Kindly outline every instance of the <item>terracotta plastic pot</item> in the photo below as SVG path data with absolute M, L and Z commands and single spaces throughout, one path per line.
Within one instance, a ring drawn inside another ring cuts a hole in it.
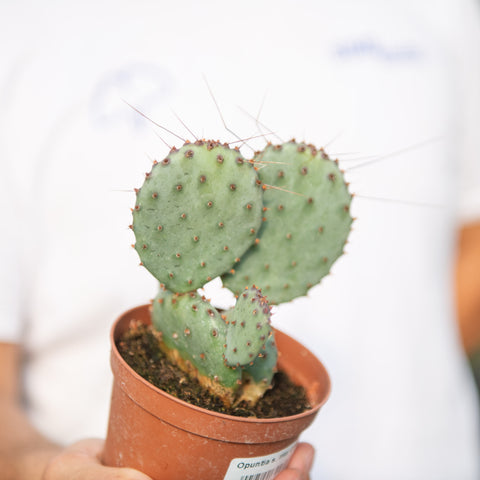
M 276 341 L 279 352 L 279 366 L 295 383 L 303 385 L 306 390 L 312 409 L 294 416 L 271 419 L 260 419 L 229 416 L 193 406 L 166 393 L 146 381 L 130 368 L 117 351 L 115 342 L 128 329 L 131 319 L 150 325 L 149 307 L 145 305 L 128 311 L 117 320 L 111 331 L 112 352 L 111 362 L 114 378 L 108 430 L 102 461 L 106 465 L 131 467 L 139 470 L 156 480 L 236 480 L 255 478 L 273 479 L 275 470 L 284 468 L 288 456 L 301 432 L 311 424 L 330 392 L 330 380 L 324 367 L 314 355 L 300 344 L 285 334 L 276 331 Z M 263 477 L 253 476 L 263 471 Z

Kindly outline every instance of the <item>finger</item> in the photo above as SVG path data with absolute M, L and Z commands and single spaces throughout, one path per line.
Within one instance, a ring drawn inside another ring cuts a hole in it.
M 313 446 L 307 443 L 299 443 L 289 463 L 288 468 L 291 469 L 295 469 L 308 474 L 312 466 L 315 452 Z
M 300 470 L 296 469 L 288 468 L 282 472 L 277 476 L 276 476 L 274 480 L 308 480 L 308 477 L 306 473 Z
M 44 472 L 42 480 L 134 480 L 152 480 L 150 477 L 134 469 L 126 468 L 107 467 L 96 463 L 86 463 L 81 461 L 65 458 L 60 455 L 50 462 Z
M 104 439 L 90 438 L 88 439 L 81 440 L 67 447 L 66 451 L 80 455 L 83 455 L 89 458 L 94 459 L 99 459 L 104 447 Z M 101 460 L 96 460 L 99 462 Z
M 103 440 L 93 439 L 89 439 L 80 441 L 68 447 L 62 452 L 50 461 L 44 473 L 43 480 L 133 480 L 152 480 L 148 476 L 136 470 L 129 468 L 124 468 L 108 467 L 101 464 L 100 457 L 103 447 Z

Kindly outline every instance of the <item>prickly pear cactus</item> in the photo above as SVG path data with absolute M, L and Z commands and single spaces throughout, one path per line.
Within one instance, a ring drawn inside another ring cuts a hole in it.
M 352 220 L 349 212 L 351 196 L 338 165 L 327 156 L 324 151 L 307 144 L 292 141 L 281 145 L 269 145 L 254 159 L 266 165 L 257 172 L 264 186 L 265 221 L 259 235 L 259 242 L 250 248 L 232 273 L 225 273 L 222 278 L 225 285 L 237 294 L 248 284 L 254 282 L 262 288 L 272 304 L 283 303 L 306 294 L 310 287 L 317 284 L 328 273 L 335 260 L 340 256 L 349 233 Z
M 143 264 L 163 285 L 152 306 L 153 327 L 161 334 L 161 347 L 172 361 L 229 405 L 245 400 L 253 405 L 270 386 L 276 369 L 277 351 L 270 321 L 270 308 L 266 299 L 256 287 L 244 289 L 254 283 L 263 289 L 271 303 L 282 303 L 304 295 L 328 273 L 333 263 L 342 253 L 351 225 L 350 207 L 351 197 L 341 171 L 322 149 L 293 141 L 277 146 L 269 145 L 251 161 L 244 160 L 239 151 L 217 142 L 201 140 L 172 150 L 164 160 L 154 165 L 137 194 L 132 226 L 136 239 L 135 247 Z M 237 295 L 235 308 L 221 313 L 195 291 L 217 275 L 222 275 L 223 283 Z
M 199 141 L 194 144 L 187 143 L 179 149 L 173 149 L 164 160 L 154 165 L 137 194 L 132 226 L 136 239 L 135 247 L 144 266 L 162 283 L 175 292 L 187 292 L 199 288 L 210 280 L 231 269 L 255 240 L 262 218 L 262 191 L 254 167 L 242 157 L 239 151 L 212 141 Z
M 197 378 L 201 384 L 223 400 L 226 405 L 244 400 L 250 403 L 255 403 L 269 387 L 274 373 L 277 356 L 270 321 L 270 309 L 266 300 L 254 286 L 242 294 L 234 308 L 222 315 L 204 298 L 195 292 L 180 294 L 162 288 L 152 304 L 152 321 L 156 330 L 161 333 L 161 346 L 169 358 L 192 377 Z

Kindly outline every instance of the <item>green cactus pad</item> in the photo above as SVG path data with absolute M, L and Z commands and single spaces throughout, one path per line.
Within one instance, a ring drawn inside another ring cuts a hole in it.
M 274 374 L 277 370 L 276 365 L 277 365 L 278 353 L 274 335 L 271 335 L 268 339 L 262 351 L 253 362 L 253 365 L 246 366 L 243 374 L 251 377 L 253 383 L 265 386 L 264 391 L 270 387 Z
M 266 299 L 254 285 L 252 288 L 245 291 L 240 295 L 234 309 L 227 311 L 227 347 L 225 353 L 225 358 L 228 364 L 245 363 L 242 377 L 243 383 L 243 389 L 241 399 L 254 404 L 270 388 L 276 369 L 278 355 L 273 330 L 270 325 L 271 308 Z
M 184 294 L 177 294 L 162 288 L 153 302 L 152 315 L 152 322 L 155 329 L 162 333 L 162 341 L 170 358 L 191 375 L 196 377 L 208 388 L 217 390 L 217 394 L 224 395 L 218 390 L 227 389 L 231 390 L 231 401 L 233 398 L 233 392 L 239 388 L 241 377 L 241 370 L 231 368 L 225 365 L 223 358 L 225 348 L 226 324 L 217 310 L 207 301 L 195 292 L 191 292 Z M 178 363 L 177 352 L 183 361 L 189 364 Z M 219 389 L 214 389 L 217 384 Z
M 263 152 L 256 155 L 255 160 L 260 167 L 258 174 L 264 189 L 265 221 L 261 229 L 258 244 L 254 244 L 243 257 L 233 273 L 223 275 L 223 284 L 239 295 L 245 286 L 254 282 L 268 295 L 270 303 L 276 304 L 286 302 L 303 295 L 327 274 L 335 260 L 341 255 L 350 230 L 352 219 L 350 212 L 351 197 L 342 173 L 336 162 L 331 160 L 322 149 L 318 150 L 310 145 L 292 141 L 281 145 L 268 145 Z
M 171 290 L 181 293 L 197 289 L 213 278 L 230 270 L 254 241 L 261 224 L 262 214 L 262 191 L 254 167 L 242 157 L 239 151 L 212 141 L 198 141 L 193 144 L 186 144 L 178 150 L 173 149 L 164 160 L 155 164 L 137 194 L 132 226 L 136 239 L 135 247 L 143 264 L 157 279 Z
M 257 288 L 253 287 L 239 295 L 235 308 L 230 311 L 227 318 L 228 322 L 227 326 L 225 358 L 228 365 L 233 366 L 247 365 L 255 360 L 264 351 L 267 341 L 273 334 L 270 324 L 270 307 L 266 299 Z

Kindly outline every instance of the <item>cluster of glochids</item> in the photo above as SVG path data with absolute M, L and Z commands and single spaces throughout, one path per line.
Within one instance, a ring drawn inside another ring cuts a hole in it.
M 239 151 L 219 142 L 203 140 L 185 144 L 179 149 L 173 148 L 165 159 L 154 164 L 137 193 L 132 226 L 136 239 L 135 247 L 143 264 L 161 283 L 160 292 L 153 302 L 152 319 L 154 328 L 161 333 L 161 348 L 181 368 L 222 399 L 228 405 L 241 400 L 254 404 L 270 386 L 276 367 L 277 353 L 270 323 L 270 308 L 260 289 L 267 295 L 271 304 L 283 303 L 305 294 L 328 273 L 333 262 L 342 254 L 352 223 L 350 212 L 351 195 L 337 161 L 331 160 L 323 150 L 294 140 L 280 145 L 268 145 L 251 159 L 245 159 Z M 236 307 L 221 313 L 195 291 L 217 276 L 237 297 Z

